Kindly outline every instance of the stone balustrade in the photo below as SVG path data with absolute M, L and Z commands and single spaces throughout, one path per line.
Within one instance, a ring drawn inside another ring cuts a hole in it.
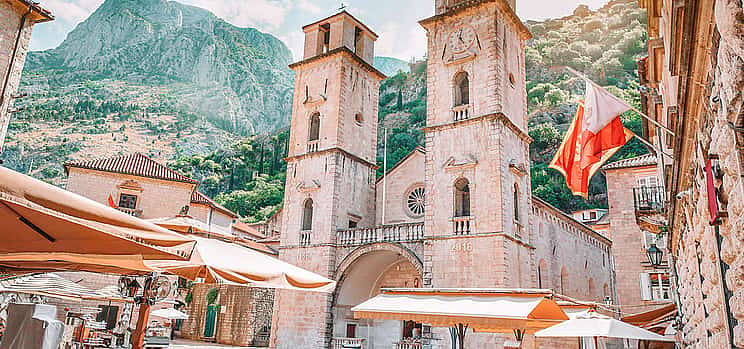
M 453 117 L 454 121 L 460 121 L 464 120 L 469 119 L 470 115 L 470 107 L 469 103 L 464 105 L 460 105 L 452 108 Z
M 357 348 L 361 349 L 362 348 L 366 348 L 365 343 L 365 338 L 348 338 L 336 337 L 332 339 L 332 343 L 331 348 L 334 349 L 340 349 Z
M 475 226 L 474 221 L 474 217 L 470 216 L 463 216 L 457 217 L 452 218 L 453 226 L 453 235 L 470 235 L 473 230 L 474 230 Z
M 313 141 L 308 141 L 307 148 L 307 152 L 309 153 L 313 153 L 318 151 L 319 147 L 319 140 L 315 140 Z
M 379 226 L 371 228 L 357 228 L 337 231 L 337 243 L 343 246 L 347 246 L 367 244 L 379 242 L 410 242 L 423 240 L 424 236 L 424 223 L 409 223 Z
M 302 246 L 306 246 L 310 245 L 311 241 L 311 236 L 312 232 L 310 231 L 302 231 L 300 232 L 299 241 L 299 245 Z

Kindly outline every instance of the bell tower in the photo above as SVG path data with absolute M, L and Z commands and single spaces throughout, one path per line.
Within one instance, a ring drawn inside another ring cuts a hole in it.
M 374 45 L 377 35 L 345 10 L 332 16 L 303 27 L 305 35 L 304 56 L 302 61 L 289 65 L 295 72 L 295 83 L 289 143 L 280 250 L 280 259 L 333 279 L 336 265 L 336 236 L 338 230 L 357 227 L 373 227 L 375 223 L 375 187 L 378 101 L 380 81 L 386 77 L 373 67 Z M 277 292 L 275 315 L 272 337 L 277 348 L 328 348 L 332 334 L 331 295 L 306 293 L 282 290 Z
M 530 138 L 527 132 L 524 47 L 531 34 L 514 12 L 514 0 L 471 1 L 435 0 L 435 16 L 419 21 L 428 33 L 426 156 L 426 207 L 425 230 L 430 242 L 425 253 L 425 285 L 433 287 L 533 287 L 532 250 L 530 246 L 529 221 L 531 203 L 529 149 Z

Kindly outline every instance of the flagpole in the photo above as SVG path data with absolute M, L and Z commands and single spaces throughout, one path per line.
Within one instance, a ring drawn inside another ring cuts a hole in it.
M 627 105 L 630 109 L 664 131 L 668 133 L 673 136 L 676 134 L 670 129 L 664 126 L 644 113 L 640 111 L 623 100 L 610 93 L 608 94 Z M 562 66 L 565 70 L 579 77 L 584 79 L 592 84 L 596 87 L 606 91 L 603 87 L 597 84 L 586 76 L 570 67 L 566 66 Z
M 665 155 L 671 158 L 673 156 L 671 155 L 666 153 L 661 149 L 635 133 L 630 130 L 626 128 L 627 132 L 630 132 L 632 135 L 634 137 L 644 144 L 645 145 L 654 149 L 657 153 Z

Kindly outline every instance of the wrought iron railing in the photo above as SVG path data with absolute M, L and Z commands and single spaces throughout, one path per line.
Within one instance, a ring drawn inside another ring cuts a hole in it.
M 344 246 L 359 245 L 380 242 L 398 242 L 419 241 L 424 239 L 424 223 L 405 223 L 403 224 L 387 225 L 370 228 L 357 228 L 337 231 L 337 244 Z
M 141 217 L 142 215 L 142 210 L 138 209 L 134 209 L 119 207 L 117 207 L 118 210 L 125 213 L 135 217 Z
M 639 212 L 665 212 L 666 195 L 664 187 L 658 186 L 654 187 L 639 187 L 633 189 L 635 211 Z
M 394 349 L 422 349 L 423 345 L 420 340 L 403 340 L 401 341 L 395 344 L 395 345 Z
M 474 228 L 474 217 L 470 216 L 461 216 L 452 218 L 453 226 L 453 235 L 469 235 L 473 232 Z
M 331 349 L 340 349 L 357 348 L 362 349 L 360 348 L 365 348 L 365 338 L 349 338 L 333 337 L 332 342 Z

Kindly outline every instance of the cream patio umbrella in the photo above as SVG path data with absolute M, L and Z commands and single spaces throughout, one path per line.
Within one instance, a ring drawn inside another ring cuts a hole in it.
M 225 283 L 249 285 L 255 287 L 288 289 L 331 293 L 335 287 L 334 281 L 255 250 L 232 243 L 199 237 L 193 237 L 197 242 L 194 252 L 189 261 L 146 261 L 145 264 L 170 274 L 177 275 L 192 280 L 202 278 L 208 283 L 214 283 L 221 282 Z
M 674 340 L 618 320 L 609 317 L 598 313 L 593 310 L 589 310 L 585 313 L 579 315 L 574 318 L 535 333 L 535 337 L 593 337 L 596 349 L 599 338 L 611 338 L 632 339 L 669 342 Z
M 162 318 L 170 320 L 187 319 L 190 317 L 186 314 L 176 309 L 172 308 L 164 308 L 152 311 L 150 315 L 153 316 Z
M 200 234 L 205 235 L 208 237 L 214 237 L 229 240 L 236 238 L 228 232 L 224 231 L 216 226 L 211 226 L 188 215 L 176 215 L 176 216 L 148 219 L 148 221 L 161 227 L 178 232 L 188 234 Z
M 33 270 L 60 269 L 99 272 L 111 272 L 116 266 L 111 264 L 118 261 L 122 263 L 120 270 L 133 267 L 138 273 L 143 266 L 141 259 L 188 259 L 195 243 L 191 238 L 165 229 L 86 198 L 0 166 L 0 237 L 0 267 L 15 269 L 29 268 Z M 97 257 L 101 257 L 99 266 Z
M 533 333 L 538 330 L 560 323 L 568 318 L 559 305 L 554 301 L 550 290 L 534 289 L 435 289 L 420 288 L 416 289 L 383 289 L 382 293 L 350 309 L 356 318 L 409 321 L 429 324 L 436 327 L 448 327 L 456 330 L 460 349 L 464 347 L 464 338 L 468 328 L 478 332 L 514 333 L 519 341 L 525 333 Z

